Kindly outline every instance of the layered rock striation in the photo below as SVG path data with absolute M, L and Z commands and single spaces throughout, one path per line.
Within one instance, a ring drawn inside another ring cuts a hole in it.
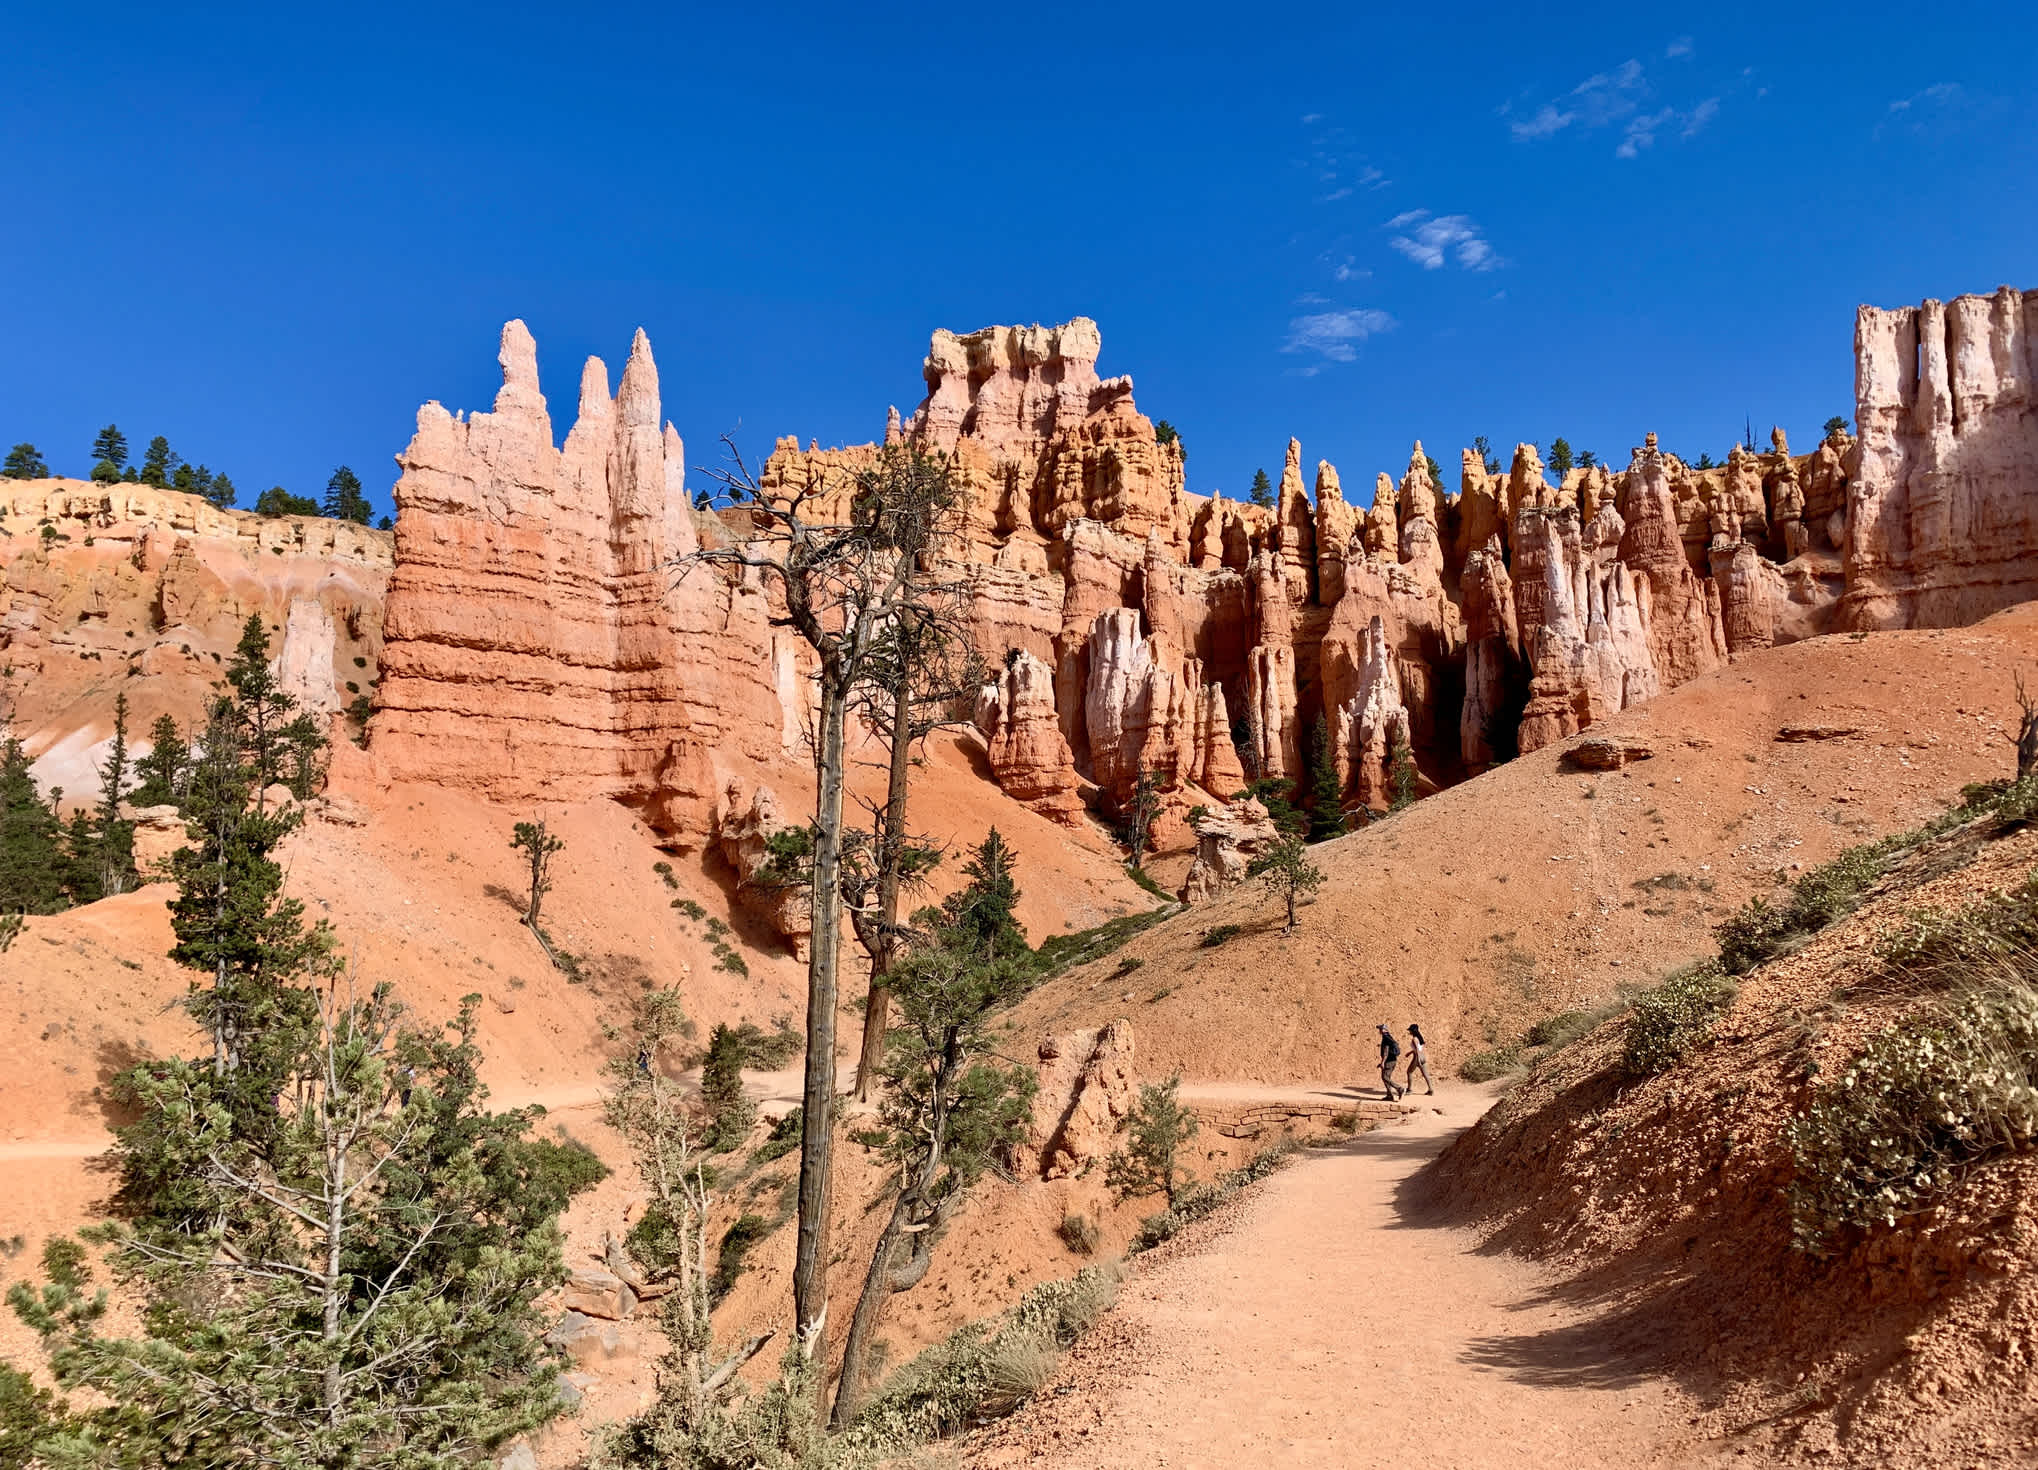
M 385 625 L 384 674 L 372 728 L 372 748 L 392 777 L 466 787 L 500 800 L 615 798 L 645 802 L 669 831 L 704 838 L 730 769 L 779 759 L 797 734 L 798 655 L 783 632 L 769 627 L 766 591 L 753 580 L 680 564 L 706 538 L 726 534 L 714 516 L 697 516 L 685 485 L 684 445 L 661 411 L 657 371 L 647 338 L 638 332 L 614 398 L 602 360 L 590 358 L 582 374 L 577 420 L 559 447 L 538 381 L 535 343 L 521 321 L 511 321 L 500 339 L 503 383 L 492 411 L 459 417 L 432 401 L 419 410 L 416 436 L 398 458 L 396 556 Z
M 1066 822 L 1119 813 L 1145 772 L 1184 810 L 1265 776 L 1303 782 L 1319 749 L 1352 807 L 1386 804 L 1397 750 L 1410 750 L 1424 784 L 1443 783 L 1580 731 L 1751 649 L 1844 627 L 1965 621 L 2038 592 L 2038 444 L 2033 431 L 2033 298 L 2010 291 L 1892 313 L 1863 308 L 1856 337 L 1860 443 L 1840 432 L 1800 455 L 1783 438 L 1702 471 L 1646 439 L 1623 468 L 1575 468 L 1554 483 L 1530 444 L 1500 473 L 1467 450 L 1453 491 L 1418 441 L 1401 476 L 1378 475 L 1369 507 L 1347 502 L 1338 471 L 1289 442 L 1275 503 L 1267 508 L 1186 490 L 1182 444 L 1138 411 L 1130 378 L 1098 376 L 1101 336 L 1093 321 L 933 335 L 918 407 L 888 415 L 884 437 L 948 455 L 964 495 L 935 559 L 963 590 L 972 637 L 997 675 L 976 701 L 990 768 L 1009 795 Z M 706 831 L 732 772 L 794 755 L 806 696 L 804 652 L 770 627 L 767 591 L 743 578 L 666 571 L 704 540 L 741 538 L 741 516 L 691 509 L 678 436 L 661 419 L 655 366 L 641 333 L 613 400 L 600 362 L 588 364 L 575 428 L 555 449 L 529 334 L 512 322 L 502 337 L 503 388 L 493 411 L 463 419 L 429 403 L 405 454 L 375 747 L 395 774 L 469 785 L 500 797 L 612 795 L 641 802 L 667 832 Z M 877 457 L 877 444 L 828 449 L 780 439 L 760 476 L 767 489 L 814 491 L 823 507 Z

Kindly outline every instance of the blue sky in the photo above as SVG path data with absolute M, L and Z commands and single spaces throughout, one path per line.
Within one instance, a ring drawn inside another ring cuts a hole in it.
M 652 334 L 670 416 L 700 464 L 730 428 L 755 452 L 783 432 L 837 444 L 873 438 L 889 402 L 911 409 L 929 329 L 1093 315 L 1103 327 L 1103 372 L 1133 374 L 1141 407 L 1184 433 L 1192 490 L 1238 493 L 1298 435 L 1308 464 L 1330 457 L 1356 500 L 1420 438 L 1447 466 L 1476 433 L 1500 446 L 1562 434 L 1616 462 L 1653 427 L 1670 449 L 1721 454 L 1749 419 L 1807 440 L 1830 413 L 1851 413 L 1852 309 L 2038 282 L 2038 6 L 1568 6 L 1560 19 L 1518 7 L 750 6 L 463 7 L 9 7 L 9 81 L 0 99 L 0 443 L 35 441 L 59 471 L 84 474 L 91 434 L 108 419 L 233 475 L 245 503 L 270 483 L 317 494 L 334 464 L 350 462 L 382 508 L 418 402 L 487 407 L 500 322 L 517 314 L 531 324 L 561 438 L 587 352 L 619 365 L 636 325 Z

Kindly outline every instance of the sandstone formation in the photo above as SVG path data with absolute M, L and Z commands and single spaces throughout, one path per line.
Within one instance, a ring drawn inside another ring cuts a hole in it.
M 1195 856 L 1178 896 L 1189 905 L 1206 902 L 1244 883 L 1252 860 L 1280 840 L 1280 833 L 1261 803 L 1248 797 L 1196 815 L 1191 824 L 1197 843 Z
M 2038 594 L 2038 293 L 2005 287 L 1988 296 L 1969 295 L 1890 311 L 1861 307 L 1855 338 L 1858 463 L 1847 484 L 1843 626 L 1858 628 L 1959 625 Z M 1815 498 L 1806 507 L 1813 516 L 1824 504 Z
M 500 800 L 618 798 L 645 801 L 682 840 L 703 841 L 723 770 L 739 771 L 776 759 L 797 739 L 800 677 L 796 640 L 767 624 L 767 594 L 754 580 L 698 568 L 681 577 L 675 565 L 722 526 L 691 509 L 681 440 L 662 419 L 657 374 L 648 340 L 638 332 L 614 399 L 599 358 L 584 366 L 576 423 L 558 448 L 538 381 L 535 342 L 515 320 L 501 334 L 503 385 L 492 412 L 459 417 L 433 402 L 419 410 L 417 435 L 398 459 L 396 569 L 389 588 L 383 678 L 371 744 L 391 777 L 466 787 Z
M 1129 1022 L 1121 1018 L 1101 1028 L 1044 1038 L 1039 1049 L 1038 1083 L 1027 1138 L 1019 1150 L 1019 1170 L 1036 1169 L 1043 1178 L 1063 1178 L 1105 1158 L 1116 1147 L 1115 1135 L 1132 1109 L 1136 1091 L 1133 1030 Z
M 1766 453 L 1737 448 L 1726 465 L 1699 471 L 1647 438 L 1623 468 L 1581 467 L 1552 484 L 1533 445 L 1519 445 L 1505 474 L 1467 450 L 1452 494 L 1418 441 L 1401 476 L 1378 475 L 1370 509 L 1350 504 L 1327 461 L 1305 482 L 1302 445 L 1289 442 L 1273 507 L 1188 492 L 1183 446 L 1137 410 L 1130 378 L 1098 376 L 1102 337 L 1093 321 L 933 335 L 918 407 L 886 417 L 885 438 L 949 455 L 964 495 L 935 559 L 961 588 L 978 650 L 998 672 L 975 706 L 991 770 L 1011 796 L 1067 822 L 1118 814 L 1144 771 L 1165 789 L 1171 813 L 1219 805 L 1260 775 L 1303 782 L 1319 729 L 1349 805 L 1385 805 L 1394 750 L 1408 745 L 1425 788 L 1574 733 L 1753 648 L 1846 626 L 1963 621 L 2038 591 L 2038 515 L 2023 503 L 2038 474 L 2033 437 L 2031 298 L 2007 291 L 1892 314 L 1863 308 L 1857 338 L 1860 445 L 1841 433 L 1796 456 L 1779 430 Z M 528 332 L 513 322 L 502 336 L 504 386 L 493 411 L 460 418 L 430 403 L 405 454 L 374 749 L 393 774 L 469 786 L 506 800 L 607 794 L 635 802 L 678 844 L 709 839 L 727 780 L 797 756 L 809 662 L 769 618 L 766 589 L 739 576 L 662 574 L 700 543 L 746 535 L 740 514 L 691 510 L 678 435 L 662 424 L 655 367 L 640 333 L 616 397 L 598 360 L 587 366 L 576 427 L 555 449 Z M 809 489 L 823 510 L 876 455 L 876 444 L 830 449 L 783 438 L 761 473 L 767 490 Z
M 116 692 L 130 698 L 130 737 L 143 744 L 154 717 L 168 712 L 186 729 L 201 720 L 207 699 L 251 614 L 262 617 L 286 688 L 314 713 L 335 712 L 373 688 L 380 671 L 384 596 L 392 565 L 391 534 L 349 522 L 298 516 L 266 517 L 216 508 L 194 495 L 145 486 L 58 480 L 0 481 L 0 720 L 38 756 L 38 779 L 77 794 L 94 791 Z

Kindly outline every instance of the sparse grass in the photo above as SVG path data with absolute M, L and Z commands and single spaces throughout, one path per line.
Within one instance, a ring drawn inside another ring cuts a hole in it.
M 1063 1219 L 1057 1232 L 1069 1249 L 1076 1254 L 1086 1256 L 1094 1255 L 1101 1240 L 1101 1229 L 1094 1219 L 1086 1215 L 1068 1213 Z
M 897 1454 L 931 1441 L 951 1437 L 1012 1412 L 1046 1384 L 1067 1348 L 1113 1303 L 1121 1275 L 1115 1264 L 1086 1267 L 1073 1278 L 1036 1285 L 1004 1316 L 968 1325 L 900 1368 L 858 1416 L 848 1436 L 849 1447 Z
M 1127 875 L 1141 888 L 1164 903 L 1171 903 L 1175 901 L 1175 895 L 1168 892 L 1142 867 L 1136 867 L 1128 864 L 1124 867 Z
M 1473 1083 L 1490 1082 L 1522 1070 L 1524 1066 L 1520 1046 L 1516 1044 L 1498 1047 L 1469 1055 L 1460 1064 L 1458 1070 L 1460 1078 Z
M 1179 909 L 1178 904 L 1122 916 L 1089 929 L 1067 934 L 1049 936 L 1040 943 L 1031 960 L 1033 974 L 1029 987 L 1039 985 L 1081 965 L 1104 957 Z
M 1793 884 L 1788 898 L 1775 904 L 1756 897 L 1718 927 L 1721 966 L 1730 975 L 1744 974 L 1767 960 L 1792 951 L 1807 938 L 1853 910 L 1898 861 L 1924 843 L 1961 824 L 1992 812 L 2003 823 L 2023 823 L 2038 814 L 2038 776 L 2021 783 L 1980 783 L 1963 788 L 1962 801 L 1917 829 L 1850 848 L 1829 862 L 1806 872 Z

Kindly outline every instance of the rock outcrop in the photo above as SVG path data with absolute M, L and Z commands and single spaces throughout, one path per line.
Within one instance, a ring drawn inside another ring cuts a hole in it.
M 583 372 L 577 421 L 559 448 L 538 382 L 535 342 L 515 320 L 501 334 L 503 385 L 492 412 L 457 417 L 434 402 L 423 406 L 395 488 L 397 569 L 389 587 L 383 679 L 372 729 L 372 748 L 392 777 L 466 787 L 500 800 L 607 796 L 648 802 L 672 832 L 698 838 L 717 784 L 712 769 L 744 768 L 780 757 L 796 740 L 803 688 L 797 640 L 769 626 L 766 591 L 752 579 L 682 564 L 703 538 L 728 534 L 712 516 L 697 521 L 686 486 L 683 445 L 661 412 L 657 372 L 648 341 L 639 331 L 613 400 L 603 362 L 590 358 Z
M 2038 596 L 2038 368 L 2038 293 L 2005 287 L 1988 296 L 1970 295 L 1889 311 L 1863 306 L 1855 327 L 1858 464 L 1846 484 L 1845 589 L 1839 624 L 1852 628 L 1951 626 L 1971 622 L 2003 607 Z M 1808 514 L 1824 509 L 1822 496 L 1808 497 Z
M 934 334 L 924 368 L 926 395 L 910 415 L 888 414 L 884 437 L 948 455 L 963 503 L 933 558 L 960 588 L 977 649 L 998 673 L 976 702 L 991 771 L 1011 796 L 1066 822 L 1119 811 L 1144 772 L 1168 791 L 1171 809 L 1218 805 L 1259 775 L 1304 782 L 1313 732 L 1322 721 L 1347 802 L 1378 807 L 1389 799 L 1391 753 L 1405 742 L 1427 786 L 1572 734 L 1754 648 L 1847 626 L 1963 621 L 2038 592 L 2038 447 L 2034 447 L 2032 298 L 2010 291 L 1898 312 L 1862 311 L 1857 333 L 1860 445 L 1839 432 L 1796 456 L 1783 436 L 1701 471 L 1647 439 L 1624 468 L 1579 467 L 1552 484 L 1534 445 L 1519 444 L 1504 475 L 1466 450 L 1456 495 L 1446 494 L 1419 441 L 1401 478 L 1380 474 L 1369 510 L 1346 503 L 1336 467 L 1317 462 L 1312 494 L 1293 440 L 1270 508 L 1187 491 L 1183 444 L 1138 411 L 1130 378 L 1098 376 L 1102 337 L 1093 321 Z M 613 796 L 637 802 L 677 842 L 707 840 L 728 778 L 797 754 L 809 661 L 770 621 L 768 589 L 740 576 L 660 574 L 697 546 L 747 535 L 742 513 L 691 510 L 678 437 L 662 422 L 655 366 L 640 334 L 614 399 L 599 361 L 588 364 L 576 427 L 555 449 L 528 333 L 512 322 L 503 335 L 504 386 L 493 411 L 464 419 L 427 404 L 404 465 L 375 748 L 393 774 L 470 786 L 502 798 Z M 825 449 L 783 438 L 762 482 L 831 494 L 876 457 L 877 445 Z M 40 584 L 27 564 L 4 622 L 39 623 Z M 162 592 L 175 607 L 216 596 L 193 571 Z
M 1131 1111 L 1136 1091 L 1133 1030 L 1128 1020 L 1120 1019 L 1100 1028 L 1044 1038 L 1039 1048 L 1038 1083 L 1027 1140 L 1019 1147 L 1018 1171 L 1037 1170 L 1041 1178 L 1063 1178 L 1105 1158 L 1116 1146 L 1115 1134 Z
M 1204 903 L 1240 885 L 1246 879 L 1251 861 L 1278 841 L 1281 835 L 1262 803 L 1247 797 L 1196 815 L 1190 824 L 1197 841 L 1196 853 L 1178 897 L 1187 904 Z
M 74 793 L 95 791 L 116 692 L 128 694 L 131 739 L 143 742 L 155 717 L 168 713 L 187 729 L 201 720 L 213 687 L 251 616 L 261 617 L 286 687 L 306 709 L 321 714 L 339 710 L 373 689 L 380 673 L 385 591 L 392 567 L 391 534 L 345 521 L 299 516 L 266 517 L 217 508 L 194 495 L 140 484 L 0 480 L 0 703 L 10 730 L 37 757 L 38 780 Z

